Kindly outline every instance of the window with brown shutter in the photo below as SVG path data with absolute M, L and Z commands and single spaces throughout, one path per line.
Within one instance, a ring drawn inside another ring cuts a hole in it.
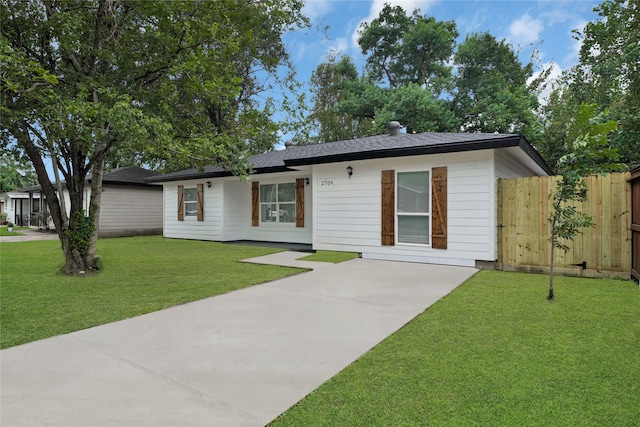
M 184 219 L 184 186 L 180 185 L 178 187 L 178 205 L 177 216 L 179 221 L 183 221 Z
M 204 185 L 202 184 L 198 184 L 197 187 L 197 221 L 203 221 L 204 219 L 203 210 L 204 212 Z
M 251 214 L 252 218 L 252 226 L 259 226 L 259 212 L 260 208 L 259 195 L 260 187 L 259 182 L 255 181 L 257 182 L 252 182 L 252 210 Z
M 398 243 L 402 243 L 420 245 L 430 245 L 430 209 L 431 202 L 430 193 L 430 171 L 409 171 L 407 172 L 397 172 L 396 177 L 396 239 Z
M 304 198 L 305 182 L 305 178 L 297 178 L 296 181 L 296 220 L 295 218 L 296 223 L 296 227 L 304 227 Z
M 395 242 L 395 170 L 383 170 L 381 174 L 381 245 L 393 246 Z
M 432 247 L 438 249 L 447 249 L 447 167 L 434 167 L 432 171 Z

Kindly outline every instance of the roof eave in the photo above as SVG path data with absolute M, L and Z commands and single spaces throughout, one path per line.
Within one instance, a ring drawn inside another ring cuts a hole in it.
M 554 175 L 553 171 L 542 157 L 528 141 L 524 137 L 520 137 L 520 142 L 518 146 L 539 166 L 550 176 Z
M 346 153 L 315 157 L 285 160 L 286 166 L 295 166 L 332 163 L 347 161 L 365 160 L 396 157 L 400 157 L 433 154 L 450 153 L 520 146 L 522 137 L 515 135 L 500 139 L 492 140 L 471 141 L 462 143 L 453 143 L 414 147 L 388 149 L 362 152 Z M 523 145 L 530 145 L 525 140 Z
M 225 171 L 212 172 L 192 173 L 178 176 L 162 178 L 162 175 L 146 179 L 145 182 L 149 184 L 160 184 L 165 182 L 182 181 L 199 179 L 200 180 L 210 178 L 217 178 L 233 176 L 232 173 Z M 286 166 L 274 166 L 270 167 L 254 168 L 251 174 L 256 175 L 269 173 L 286 172 L 296 171 Z

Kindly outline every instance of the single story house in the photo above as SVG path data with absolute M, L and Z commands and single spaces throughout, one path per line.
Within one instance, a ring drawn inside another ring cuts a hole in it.
M 158 175 L 157 172 L 134 166 L 115 169 L 103 175 L 101 210 L 99 221 L 99 237 L 107 237 L 158 234 L 162 234 L 162 213 L 163 205 L 162 188 L 156 185 L 146 184 L 145 179 Z M 41 186 L 35 186 L 17 190 L 28 204 L 23 210 L 23 222 L 19 224 L 52 228 L 53 224 L 49 221 L 41 222 L 42 215 L 35 215 L 41 211 L 47 216 L 49 211 L 45 202 L 41 205 L 37 202 L 41 196 Z M 89 176 L 86 182 L 84 198 L 85 211 L 88 212 L 91 192 L 91 177 Z M 63 183 L 63 192 L 67 207 L 69 207 L 69 195 Z
M 295 146 L 250 157 L 253 172 L 246 182 L 217 167 L 209 166 L 202 170 L 192 169 L 151 177 L 145 181 L 163 185 L 163 237 L 228 242 L 242 240 L 309 244 L 315 250 L 356 251 L 364 258 L 469 266 L 497 260 L 497 178 L 551 175 L 551 169 L 525 138 L 514 134 L 425 133 L 415 134 L 398 133 L 397 126 L 388 134 L 314 145 Z
M 21 190 L 10 191 L 0 195 L 0 204 L 2 205 L 2 209 L 0 212 L 7 212 L 7 221 L 13 223 L 17 226 L 25 226 L 29 224 L 30 217 L 41 210 L 40 196 L 38 192 L 30 197 L 28 193 Z

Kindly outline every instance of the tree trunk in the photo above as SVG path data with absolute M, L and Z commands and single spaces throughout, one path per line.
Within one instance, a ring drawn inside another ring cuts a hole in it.
M 62 269 L 63 274 L 74 275 L 83 274 L 93 268 L 95 253 L 95 239 L 91 237 L 88 248 L 82 235 L 85 224 L 83 210 L 84 174 L 77 174 L 72 181 L 67 180 L 67 188 L 71 204 L 70 214 L 68 220 L 65 211 L 62 207 L 64 195 L 55 189 L 49 178 L 39 150 L 29 136 L 28 130 L 24 124 L 21 132 L 16 130 L 15 134 L 19 136 L 18 143 L 25 151 L 33 164 L 43 193 L 46 199 L 48 208 L 59 238 L 65 259 L 65 263 Z M 102 174 L 104 162 L 103 155 L 99 170 L 99 183 L 100 189 L 102 184 Z M 94 219 L 97 223 L 98 216 L 94 215 Z M 92 254 L 86 257 L 86 253 Z
M 91 192 L 89 210 L 89 221 L 92 225 L 92 233 L 91 233 L 89 246 L 85 255 L 85 263 L 93 268 L 96 267 L 95 263 L 97 243 L 99 231 L 99 219 L 101 207 L 102 185 L 104 172 L 105 158 L 104 154 L 98 154 L 93 160 L 93 164 L 91 184 Z M 101 149 L 100 153 L 105 153 Z
M 80 252 L 68 234 L 62 236 L 61 240 L 63 252 L 65 259 L 65 263 L 62 269 L 62 273 L 69 275 L 78 275 L 86 273 L 90 268 L 85 262 Z

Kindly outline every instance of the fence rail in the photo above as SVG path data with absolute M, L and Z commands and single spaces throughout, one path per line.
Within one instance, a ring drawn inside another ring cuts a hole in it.
M 629 278 L 631 268 L 631 187 L 628 181 L 630 174 L 626 172 L 599 176 L 587 177 L 585 181 L 588 200 L 575 205 L 579 210 L 593 217 L 595 227 L 583 229 L 573 242 L 567 242 L 570 251 L 555 250 L 555 264 L 559 273 L 592 277 L 616 276 Z M 559 177 L 531 177 L 529 178 L 499 179 L 498 187 L 498 268 L 507 270 L 547 272 L 550 264 L 550 224 L 548 220 L 553 208 L 549 195 L 555 187 Z

